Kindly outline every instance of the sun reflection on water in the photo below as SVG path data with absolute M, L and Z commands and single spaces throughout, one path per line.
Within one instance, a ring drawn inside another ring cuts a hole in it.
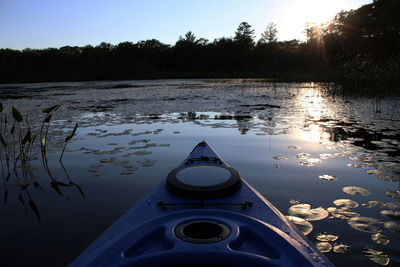
M 329 134 L 323 131 L 323 128 L 317 124 L 313 123 L 308 126 L 308 127 L 303 129 L 301 137 L 306 141 L 317 142 L 325 141 L 329 139 Z
M 330 137 L 329 133 L 325 132 L 323 127 L 318 122 L 324 119 L 329 118 L 329 114 L 331 114 L 332 110 L 327 101 L 321 94 L 321 91 L 316 88 L 309 88 L 300 93 L 297 100 L 304 113 L 304 124 L 301 128 L 301 138 L 307 141 L 313 142 L 317 142 L 328 141 Z

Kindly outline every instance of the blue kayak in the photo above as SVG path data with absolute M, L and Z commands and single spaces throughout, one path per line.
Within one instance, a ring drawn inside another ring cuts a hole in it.
M 246 266 L 334 266 L 329 260 L 267 200 L 244 180 L 237 171 L 226 164 L 204 140 L 197 145 L 180 166 L 169 173 L 165 181 L 113 224 L 73 261 L 69 266 L 183 266 L 187 265 Z

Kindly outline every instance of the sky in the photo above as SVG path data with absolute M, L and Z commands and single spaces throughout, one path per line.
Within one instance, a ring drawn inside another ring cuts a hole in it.
M 277 25 L 279 41 L 305 38 L 304 31 L 307 22 L 324 22 L 331 19 L 342 10 L 356 9 L 366 4 L 372 3 L 372 0 L 222 0 L 0 0 L 0 48 L 23 49 L 29 47 L 39 49 L 51 47 L 97 45 L 104 41 L 115 45 L 121 42 L 127 41 L 135 43 L 142 40 L 157 39 L 164 43 L 173 45 L 179 37 L 191 30 L 197 38 L 204 38 L 212 41 L 217 38 L 226 37 L 233 37 L 239 24 L 244 21 L 248 22 L 255 31 L 256 41 L 271 21 Z

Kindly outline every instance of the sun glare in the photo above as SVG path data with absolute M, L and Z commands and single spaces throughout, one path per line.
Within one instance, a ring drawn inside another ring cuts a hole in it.
M 326 132 L 322 126 L 317 122 L 325 116 L 331 112 L 329 106 L 320 95 L 317 90 L 313 89 L 307 89 L 309 90 L 304 90 L 302 94 L 298 95 L 298 101 L 305 113 L 305 122 L 300 135 L 303 139 L 312 142 L 320 142 L 329 140 L 330 134 Z
M 330 20 L 334 17 L 336 13 L 343 9 L 343 1 L 332 1 L 310 0 L 303 0 L 301 1 L 293 1 L 293 4 L 291 8 L 293 13 L 295 13 L 297 18 L 310 22 L 319 23 L 323 23 Z
M 292 0 L 287 7 L 282 21 L 281 26 L 286 35 L 290 36 L 294 36 L 298 32 L 304 31 L 306 23 L 315 23 L 316 25 L 327 22 L 333 19 L 335 15 L 343 9 L 347 9 L 348 3 L 344 0 Z

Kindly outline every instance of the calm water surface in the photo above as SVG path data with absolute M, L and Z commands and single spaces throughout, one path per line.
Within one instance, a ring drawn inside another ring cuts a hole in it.
M 29 116 L 32 129 L 37 133 L 44 117 L 40 110 L 55 104 L 63 105 L 54 115 L 49 134 L 49 167 L 53 180 L 42 166 L 39 143 L 34 147 L 29 175 L 20 168 L 9 177 L 2 146 L 2 165 L 0 239 L 1 266 L 65 266 L 72 260 L 115 220 L 162 181 L 168 172 L 178 165 L 199 141 L 205 140 L 254 187 L 286 215 L 293 215 L 305 218 L 314 227 L 307 237 L 326 251 L 326 255 L 338 266 L 377 266 L 366 255 L 375 254 L 373 260 L 392 266 L 400 265 L 400 190 L 400 110 L 397 97 L 377 98 L 362 96 L 353 97 L 333 96 L 318 84 L 274 84 L 245 80 L 160 80 L 156 81 L 131 81 L 0 85 L 0 101 L 9 115 L 13 106 Z M 64 170 L 58 160 L 65 139 L 75 124 L 79 123 L 78 133 L 68 144 L 63 160 Z M 323 244 L 320 234 L 326 232 L 334 235 Z

